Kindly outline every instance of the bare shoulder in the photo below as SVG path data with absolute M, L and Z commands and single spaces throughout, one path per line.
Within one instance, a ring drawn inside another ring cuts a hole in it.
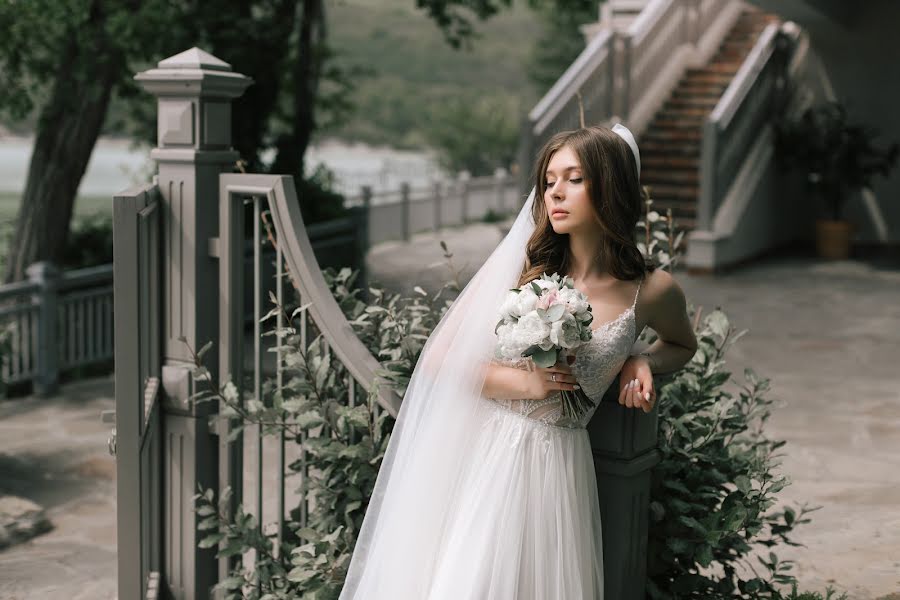
M 670 302 L 678 296 L 684 299 L 684 294 L 680 286 L 672 274 L 660 268 L 656 268 L 651 272 L 647 273 L 641 291 L 643 297 L 648 306 L 656 307 L 661 303 Z
M 653 329 L 663 340 L 689 347 L 696 347 L 696 338 L 687 311 L 687 301 L 683 290 L 674 276 L 664 269 L 658 268 L 646 275 L 641 293 L 646 325 Z

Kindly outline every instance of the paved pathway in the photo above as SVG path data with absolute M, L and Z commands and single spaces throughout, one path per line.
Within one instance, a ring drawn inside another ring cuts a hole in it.
M 900 392 L 897 352 L 900 346 L 900 261 L 881 265 L 858 261 L 825 262 L 797 256 L 769 258 L 730 274 L 714 278 L 675 273 L 690 302 L 707 310 L 722 305 L 737 328 L 750 330 L 730 352 L 728 366 L 739 383 L 746 365 L 771 381 L 771 396 L 778 399 L 767 432 L 772 437 L 786 440 L 782 469 L 794 482 L 778 496 L 789 503 L 806 502 L 824 507 L 811 515 L 812 522 L 797 529 L 796 539 L 807 547 L 779 549 L 779 556 L 796 560 L 796 572 L 804 588 L 822 591 L 828 582 L 848 591 L 854 600 L 900 600 Z M 0 401 L 0 492 L 27 497 L 46 507 L 55 530 L 0 553 L 0 599 L 102 599 L 115 597 L 115 513 L 114 464 L 105 449 L 109 426 L 99 422 L 100 410 L 113 408 L 111 377 L 65 385 L 61 397 L 45 400 L 31 398 Z M 368 259 L 373 279 L 393 289 L 408 289 L 417 284 L 433 291 L 447 276 L 438 240 L 445 239 L 466 282 L 504 235 L 498 225 L 478 224 L 415 237 L 410 244 L 386 243 L 372 249 Z
M 51 399 L 26 398 L 0 401 L 0 494 L 12 494 L 30 499 L 44 507 L 55 529 L 0 553 L 0 600 L 102 600 L 116 598 L 115 461 L 107 452 L 106 441 L 111 426 L 100 422 L 100 411 L 114 408 L 112 377 L 103 377 L 65 385 L 61 395 Z

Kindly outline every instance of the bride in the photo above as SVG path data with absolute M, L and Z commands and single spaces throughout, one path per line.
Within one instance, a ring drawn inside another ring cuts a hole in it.
M 684 294 L 671 275 L 644 260 L 633 239 L 642 208 L 639 150 L 630 131 L 618 123 L 612 128 L 594 126 L 558 133 L 546 143 L 535 162 L 534 187 L 508 234 L 462 291 L 428 339 L 408 385 L 356 543 L 340 600 L 592 600 L 604 597 L 603 554 L 598 488 L 586 425 L 611 382 L 620 374 L 619 404 L 649 413 L 657 400 L 651 373 L 679 369 L 693 356 L 697 344 L 686 311 Z M 506 292 L 544 274 L 568 275 L 589 300 L 594 318 L 593 337 L 565 361 L 543 369 L 529 359 L 495 360 L 496 326 Z M 561 410 L 560 391 L 580 387 L 595 405 L 580 420 L 567 419 Z M 644 325 L 652 327 L 660 338 L 643 353 L 631 356 L 632 347 Z

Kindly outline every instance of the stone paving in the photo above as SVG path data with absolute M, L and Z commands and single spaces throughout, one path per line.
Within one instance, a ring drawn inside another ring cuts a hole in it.
M 29 398 L 0 400 L 0 495 L 11 494 L 29 499 L 42 506 L 53 526 L 52 531 L 0 552 L 0 598 L 7 600 L 39 599 L 44 600 L 116 599 L 116 520 L 115 461 L 108 453 L 106 441 L 111 425 L 100 423 L 100 411 L 114 408 L 112 376 L 66 384 L 60 395 L 49 399 Z
M 789 504 L 805 502 L 823 507 L 810 515 L 812 523 L 798 527 L 795 539 L 806 547 L 778 549 L 779 556 L 796 560 L 795 571 L 804 589 L 822 591 L 829 582 L 855 600 L 895 600 L 900 598 L 900 391 L 897 358 L 900 340 L 900 261 L 820 261 L 809 256 L 771 256 L 732 273 L 711 277 L 674 273 L 692 305 L 704 307 L 704 314 L 718 305 L 725 309 L 735 327 L 749 330 L 728 355 L 728 367 L 739 384 L 745 365 L 771 380 L 771 397 L 777 399 L 767 431 L 770 437 L 789 441 L 782 449 L 782 469 L 794 482 L 778 495 Z M 112 377 L 103 377 L 64 385 L 60 397 L 0 400 L 0 494 L 14 494 L 42 505 L 54 527 L 50 532 L 0 552 L 0 599 L 115 599 L 115 464 L 105 448 L 110 425 L 99 422 L 101 410 L 114 408 Z M 438 241 L 445 239 L 465 283 L 503 236 L 502 224 L 477 224 L 414 237 L 409 244 L 390 242 L 372 248 L 368 258 L 372 279 L 392 289 L 408 289 L 417 284 L 434 291 L 448 276 Z

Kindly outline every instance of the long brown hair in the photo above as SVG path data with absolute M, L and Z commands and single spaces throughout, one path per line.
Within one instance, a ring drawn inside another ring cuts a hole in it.
M 587 191 L 599 222 L 602 238 L 601 250 L 596 258 L 606 271 L 619 280 L 631 280 L 641 277 L 655 268 L 654 262 L 640 253 L 635 241 L 635 229 L 642 212 L 644 194 L 639 182 L 634 156 L 628 143 L 611 129 L 601 126 L 591 126 L 573 130 L 559 132 L 548 140 L 538 155 L 532 176 L 535 186 L 535 198 L 532 211 L 536 227 L 527 244 L 525 263 L 517 285 L 522 285 L 544 273 L 568 274 L 571 261 L 567 234 L 558 234 L 553 230 L 544 200 L 547 167 L 554 153 L 564 146 L 568 146 L 578 157 Z

